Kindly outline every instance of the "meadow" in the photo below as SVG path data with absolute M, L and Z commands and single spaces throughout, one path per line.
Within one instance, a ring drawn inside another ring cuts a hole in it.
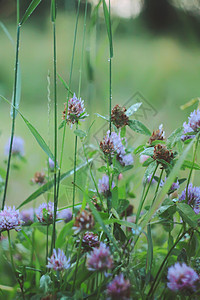
M 197 40 L 187 44 L 171 34 L 155 35 L 145 30 L 139 19 L 125 20 L 110 16 L 110 9 L 104 0 L 90 10 L 86 8 L 82 13 L 59 12 L 55 16 L 56 2 L 51 0 L 51 14 L 40 22 L 33 16 L 39 12 L 39 1 L 33 0 L 26 13 L 21 11 L 18 26 L 12 22 L 2 22 L 0 29 L 1 46 L 0 51 L 1 139 L 0 152 L 1 206 L 0 219 L 1 237 L 0 246 L 1 278 L 0 283 L 1 299 L 170 299 L 199 299 L 199 206 L 200 202 L 199 171 L 199 131 L 200 125 L 199 98 L 199 44 Z M 20 32 L 19 49 L 16 45 L 16 26 Z M 15 118 L 10 118 L 10 112 L 14 114 L 19 110 Z M 14 140 L 9 144 L 9 140 L 13 133 Z M 21 90 L 19 107 L 17 102 Z M 21 78 L 17 72 L 20 66 Z M 98 8 L 99 16 L 94 14 Z M 15 129 L 11 130 L 14 121 Z

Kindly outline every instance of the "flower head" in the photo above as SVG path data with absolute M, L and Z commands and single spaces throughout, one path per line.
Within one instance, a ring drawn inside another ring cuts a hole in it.
M 85 112 L 84 103 L 84 101 L 76 97 L 75 92 L 72 99 L 71 97 L 68 102 L 67 120 L 68 125 L 69 123 L 73 124 L 78 123 L 79 120 L 83 119 L 89 115 Z M 65 121 L 66 117 L 66 102 L 65 105 L 65 109 L 63 112 L 63 118 Z
M 23 222 L 20 216 L 19 210 L 16 210 L 14 205 L 13 208 L 5 206 L 3 210 L 0 213 L 0 231 L 15 229 L 16 231 L 20 231 L 21 230 L 21 226 Z
M 168 270 L 168 273 L 167 278 L 169 282 L 167 284 L 168 288 L 172 290 L 173 291 L 181 291 L 186 290 L 195 291 L 195 283 L 199 278 L 199 277 L 195 271 L 190 267 L 189 267 L 184 263 L 181 265 L 180 263 L 176 263 L 173 267 L 172 265 Z
M 124 276 L 121 272 L 121 274 L 115 277 L 112 282 L 110 282 L 107 288 L 107 293 L 110 298 L 114 300 L 117 299 L 123 300 L 127 300 L 130 299 L 130 282 L 129 280 L 125 280 Z
M 83 230 L 88 230 L 93 228 L 94 226 L 94 219 L 92 213 L 85 210 L 83 210 L 78 213 L 75 219 L 75 222 L 73 227 L 74 231 L 75 235 L 76 234 Z
M 59 219 L 63 219 L 65 223 L 67 223 L 72 220 L 72 211 L 69 209 L 64 209 L 60 211 L 59 210 L 57 217 Z
M 92 252 L 91 253 L 87 255 L 87 266 L 88 270 L 95 271 L 106 271 L 107 269 L 111 269 L 113 265 L 113 260 L 109 249 L 105 244 L 101 242 L 99 248 L 94 248 Z
M 82 241 L 82 245 L 85 250 L 88 251 L 89 251 L 96 247 L 99 247 L 100 243 L 98 237 L 98 235 L 93 233 L 94 232 L 86 232 L 83 237 Z
M 49 258 L 48 259 L 48 263 L 47 268 L 54 269 L 56 271 L 61 271 L 65 269 L 68 269 L 70 266 L 69 260 L 67 260 L 67 259 L 63 251 L 64 250 L 58 249 L 58 251 L 56 251 L 56 249 L 53 249 L 53 253 L 51 257 Z
M 34 222 L 34 209 L 32 208 L 28 208 L 30 209 L 22 210 L 20 213 L 21 220 L 23 221 L 25 226 L 30 225 Z
M 45 184 L 46 180 L 45 182 L 45 173 L 43 172 L 37 172 L 34 174 L 34 178 L 31 180 L 33 184 L 34 183 L 40 185 L 41 185 Z
M 42 203 L 36 211 L 36 216 L 39 221 L 39 222 L 44 223 L 51 223 L 53 222 L 54 212 L 54 203 L 53 203 L 49 201 L 47 205 L 47 203 Z
M 149 139 L 149 144 L 151 145 L 153 141 L 158 140 L 164 140 L 165 138 L 165 131 L 163 131 L 163 124 L 160 124 L 159 129 L 155 131 L 154 130 L 150 138 Z
M 154 160 L 158 160 L 158 162 L 163 161 L 167 162 L 168 163 L 172 162 L 171 161 L 174 157 L 173 153 L 170 149 L 169 151 L 165 145 L 157 144 L 159 145 L 155 145 L 154 149 L 154 153 L 153 158 Z M 161 163 L 162 165 L 164 164 L 162 163 Z
M 125 113 L 126 112 L 126 108 L 125 107 L 121 107 L 118 105 L 117 105 L 112 109 L 111 116 L 111 120 L 114 125 L 118 128 L 124 127 L 124 126 L 128 125 L 129 118 L 128 117 Z
M 193 183 L 190 183 L 188 187 L 187 198 L 187 202 L 193 209 L 196 214 L 198 214 L 200 211 L 200 207 L 199 209 L 200 203 L 200 187 L 196 187 L 191 184 Z M 179 198 L 179 201 L 183 201 L 186 200 L 186 195 L 187 187 L 186 187 Z
M 109 194 L 110 190 L 109 181 L 109 177 L 106 175 L 105 175 L 101 178 L 103 179 L 99 179 L 98 188 L 99 193 L 101 193 L 105 195 L 106 197 Z M 115 184 L 113 180 L 112 185 L 112 190 L 115 186 Z
M 192 112 L 188 118 L 188 123 L 185 122 L 183 123 L 184 133 L 181 138 L 183 141 L 190 138 L 194 138 L 196 136 L 191 134 L 187 135 L 185 134 L 192 132 L 198 132 L 200 129 L 200 110 L 198 109 Z
M 23 157 L 25 153 L 24 152 L 24 141 L 21 137 L 15 136 L 14 135 L 12 146 L 12 154 L 14 155 L 18 155 L 22 157 Z M 7 156 L 9 155 L 10 143 L 10 139 L 9 139 L 5 146 L 5 155 Z

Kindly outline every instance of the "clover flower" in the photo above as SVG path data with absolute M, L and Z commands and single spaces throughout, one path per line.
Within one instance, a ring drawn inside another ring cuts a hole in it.
M 76 216 L 74 225 L 73 227 L 75 235 L 76 234 L 84 230 L 88 230 L 93 228 L 94 226 L 94 218 L 91 212 L 89 212 L 85 210 L 84 210 L 80 212 Z
M 15 136 L 13 137 L 12 150 L 12 154 L 17 156 L 18 155 L 22 157 L 23 157 L 25 153 L 24 150 L 24 141 L 21 137 Z M 6 156 L 10 155 L 9 154 L 10 144 L 10 139 L 9 139 L 5 146 L 5 150 L 4 151 Z
M 190 267 L 189 267 L 184 263 L 181 265 L 180 263 L 176 263 L 173 267 L 172 265 L 168 270 L 168 273 L 167 278 L 169 282 L 167 284 L 168 288 L 172 290 L 173 291 L 180 291 L 187 290 L 194 291 L 196 290 L 195 285 L 196 281 L 200 278 L 199 277 L 195 271 Z
M 185 122 L 183 123 L 184 133 L 181 138 L 183 141 L 189 139 L 189 138 L 193 138 L 196 136 L 191 134 L 187 135 L 185 134 L 192 132 L 198 132 L 200 129 L 200 110 L 198 109 L 192 112 L 188 118 L 188 123 Z
M 83 119 L 89 115 L 85 112 L 84 101 L 82 100 L 77 98 L 74 92 L 73 98 L 70 98 L 68 102 L 67 120 L 68 125 L 69 123 L 73 124 L 78 123 L 79 120 Z M 65 121 L 66 117 L 66 102 L 65 105 L 65 109 L 63 112 L 63 118 Z
M 32 208 L 28 208 L 30 209 L 22 210 L 20 213 L 21 220 L 23 221 L 25 226 L 30 225 L 34 222 L 34 209 Z
M 3 210 L 0 213 L 0 231 L 15 229 L 16 231 L 20 231 L 21 230 L 21 226 L 23 223 L 22 218 L 21 220 L 19 210 L 16 210 L 14 205 L 13 208 L 5 206 Z
M 86 232 L 83 237 L 82 241 L 82 245 L 85 250 L 88 251 L 89 251 L 96 247 L 99 247 L 100 243 L 99 240 L 98 235 L 93 233 L 94 232 Z
M 101 193 L 105 195 L 106 197 L 109 194 L 110 190 L 109 181 L 109 177 L 106 175 L 105 175 L 101 178 L 103 179 L 99 179 L 98 188 L 99 193 Z M 112 190 L 115 186 L 115 184 L 113 180 L 112 185 Z
M 60 211 L 59 210 L 57 217 L 59 219 L 63 219 L 65 223 L 67 223 L 72 220 L 72 211 L 69 209 L 64 209 Z
M 200 203 L 200 187 L 196 187 L 191 184 L 193 183 L 190 183 L 188 187 L 187 198 L 187 202 L 193 209 L 196 214 L 198 214 L 200 211 L 200 207 L 199 209 Z M 179 201 L 185 201 L 186 199 L 186 193 L 187 187 L 186 187 L 179 198 Z
M 173 153 L 170 149 L 169 151 L 165 145 L 157 144 L 159 145 L 155 145 L 154 150 L 154 152 L 153 159 L 156 160 L 162 164 L 164 167 L 164 164 L 159 160 L 164 161 L 167 163 L 170 163 L 171 161 L 174 157 Z
M 54 203 L 53 203 L 49 201 L 47 205 L 47 203 L 42 203 L 36 211 L 36 216 L 40 223 L 51 223 L 53 222 L 54 214 Z
M 117 276 L 111 281 L 107 287 L 107 293 L 109 297 L 109 299 L 111 299 L 116 300 L 114 299 L 126 300 L 130 299 L 130 282 L 129 280 L 125 280 L 124 276 L 121 272 L 121 274 Z
M 87 255 L 87 262 L 86 262 L 88 270 L 93 271 L 105 271 L 112 268 L 113 264 L 113 260 L 109 249 L 105 244 L 101 242 L 99 248 L 94 248 L 92 252 L 91 253 Z
M 130 153 L 126 155 L 126 153 L 125 148 L 120 137 L 120 134 L 114 133 L 116 132 L 111 132 L 108 130 L 106 135 L 103 140 L 103 141 L 100 142 L 100 148 L 104 154 L 109 160 L 110 163 L 112 163 L 112 158 L 116 155 L 117 160 L 124 166 L 130 165 L 133 164 L 133 159 Z
M 46 183 L 45 177 L 45 173 L 43 172 L 37 172 L 34 174 L 34 179 L 33 177 L 31 181 L 33 181 L 31 182 L 39 185 L 42 185 Z
M 149 139 L 149 143 L 150 145 L 154 142 L 152 141 L 159 140 L 164 140 L 165 138 L 165 131 L 163 131 L 163 124 L 160 124 L 159 129 L 155 131 L 154 130 L 150 138 Z
M 64 250 L 58 249 L 58 251 L 56 251 L 56 249 L 53 249 L 53 253 L 51 257 L 49 258 L 48 259 L 48 263 L 47 268 L 54 269 L 56 271 L 61 271 L 65 269 L 68 269 L 70 266 L 69 260 L 67 260 L 67 259 L 63 251 Z
M 111 120 L 114 125 L 118 128 L 121 128 L 127 125 L 128 125 L 129 118 L 128 117 L 125 112 L 126 112 L 126 108 L 125 107 L 121 107 L 118 105 L 117 105 L 112 109 L 111 116 Z

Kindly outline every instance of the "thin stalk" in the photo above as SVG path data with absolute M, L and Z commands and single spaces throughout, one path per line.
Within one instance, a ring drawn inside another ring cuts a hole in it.
M 137 211 L 136 220 L 136 224 L 138 223 L 139 217 L 143 206 L 149 191 L 152 181 L 157 170 L 158 166 L 158 163 L 153 173 L 149 183 L 145 194 L 143 198 L 140 202 L 139 207 Z
M 72 289 L 72 292 L 74 292 L 74 291 L 76 280 L 77 271 L 80 258 L 81 249 L 82 243 L 83 235 L 82 233 L 81 237 L 78 250 L 76 264 L 74 278 Z
M 49 225 L 47 225 L 47 229 L 46 238 L 46 265 L 48 262 L 48 237 L 49 229 Z
M 110 136 L 111 134 L 111 120 L 112 104 L 112 63 L 111 52 L 110 50 L 109 66 L 109 124 Z M 110 0 L 109 1 L 109 17 L 111 20 L 111 11 Z M 111 27 L 111 23 L 110 21 L 110 25 Z M 111 31 L 111 28 L 110 29 Z
M 74 35 L 74 39 L 73 46 L 72 55 L 70 71 L 69 82 L 69 88 L 67 96 L 66 113 L 68 110 L 68 104 L 70 92 L 71 83 L 72 79 L 72 75 L 74 60 L 75 53 L 76 39 L 77 35 L 78 21 L 79 16 L 80 0 L 78 2 L 78 4 L 76 20 Z M 62 140 L 61 150 L 60 163 L 60 167 L 58 173 L 58 177 L 57 194 L 57 200 L 59 196 L 59 194 L 60 180 L 62 164 L 63 160 L 64 150 L 65 137 L 66 129 L 66 121 L 64 124 Z
M 186 192 L 186 201 L 188 201 L 188 189 L 192 173 L 193 170 L 196 157 L 198 145 L 200 133 L 198 133 L 197 136 L 197 140 L 195 146 L 194 153 L 193 157 L 192 166 L 190 170 L 190 171 L 187 183 Z
M 78 137 L 76 134 L 75 138 L 75 142 L 74 155 L 74 174 L 73 183 L 74 181 L 73 188 L 73 206 L 72 210 L 74 214 L 75 200 L 75 193 L 76 189 L 75 191 L 76 177 L 76 172 L 77 156 L 77 147 L 78 141 Z M 78 129 L 78 123 L 76 123 L 76 129 Z
M 20 22 L 20 6 L 19 1 L 21 0 L 17 0 L 17 26 Z
M 15 129 L 15 118 L 16 120 L 15 111 L 16 101 L 17 83 L 17 78 L 19 63 L 19 47 L 20 35 L 20 31 L 21 25 L 18 25 L 17 30 L 17 35 L 16 52 L 15 71 L 14 87 L 13 102 L 13 113 L 12 122 L 11 133 L 10 142 L 9 153 L 8 158 L 6 175 L 4 191 L 2 205 L 2 211 L 4 208 L 6 199 L 8 183 L 9 177 L 10 167 L 12 152 L 13 141 Z
M 53 250 L 54 247 L 55 249 L 56 231 L 56 222 L 57 208 L 58 204 L 57 197 L 57 85 L 56 76 L 57 72 L 56 49 L 56 26 L 55 22 L 56 21 L 52 22 L 53 28 L 53 52 L 54 72 L 54 210 L 53 227 L 52 238 L 51 253 Z
M 159 281 L 157 284 L 157 281 L 162 270 L 168 258 L 171 254 L 173 250 L 176 246 L 178 243 L 183 237 L 187 232 L 188 231 L 184 231 L 179 237 L 171 248 L 167 254 L 160 267 L 156 275 L 156 276 L 147 296 L 148 298 L 146 299 L 150 299 L 149 297 L 154 293 L 159 283 Z
M 158 191 L 158 190 L 160 186 L 160 184 L 164 170 L 165 169 L 162 169 L 159 179 L 157 185 L 154 197 L 152 201 L 151 207 L 152 207 L 156 198 Z

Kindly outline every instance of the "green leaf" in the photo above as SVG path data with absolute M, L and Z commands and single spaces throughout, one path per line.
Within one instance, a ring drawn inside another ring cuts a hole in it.
M 149 147 L 147 148 L 143 151 L 142 151 L 140 155 L 142 155 L 153 156 L 154 154 L 154 147 Z
M 130 107 L 129 107 L 125 113 L 127 117 L 129 117 L 135 113 L 140 107 L 142 104 L 143 103 L 139 103 L 139 102 L 134 104 Z
M 42 0 L 32 0 L 32 1 L 26 11 L 20 23 L 20 25 L 24 24 L 36 8 L 38 6 Z
M 109 42 L 110 48 L 110 56 L 112 59 L 113 55 L 113 49 L 112 38 L 111 23 L 110 16 L 105 0 L 103 0 L 103 7 L 104 15 L 106 26 Z
M 184 203 L 178 203 L 177 206 L 177 210 L 184 221 L 187 223 L 192 227 L 197 227 L 197 220 L 198 216 L 196 215 L 194 211 L 188 204 Z
M 126 199 L 119 199 L 119 201 L 117 202 L 119 202 L 117 210 L 117 213 L 120 215 L 127 209 L 129 205 L 129 201 Z
M 142 145 L 138 146 L 137 148 L 135 148 L 133 153 L 136 154 L 140 153 L 145 150 L 146 146 L 147 145 Z
M 49 190 L 54 186 L 54 180 L 51 180 L 39 188 L 33 193 L 24 201 L 19 205 L 18 209 L 32 201 Z M 69 177 L 74 174 L 74 170 L 73 169 L 69 171 L 66 171 L 68 172 L 62 174 L 60 178 L 60 182 L 65 179 Z M 78 166 L 77 165 L 76 172 L 80 170 L 86 166 L 87 166 L 87 162 L 84 162 L 84 163 Z M 89 164 L 92 160 L 94 159 L 89 159 Z
M 74 223 L 74 220 L 72 220 L 65 225 L 64 226 L 61 230 L 56 240 L 56 248 L 60 248 L 64 245 L 66 241 L 66 237 L 70 235 L 72 236 L 74 232 L 73 232 L 72 228 Z
M 151 233 L 151 226 L 152 225 L 148 224 L 147 229 L 147 237 L 148 247 L 147 254 L 147 258 L 146 271 L 147 269 L 146 283 L 149 282 L 150 278 L 151 271 L 153 260 L 153 245 Z
M 196 163 L 192 164 L 194 163 L 187 160 L 186 159 L 183 163 L 181 168 L 183 169 L 187 168 L 196 170 L 200 170 L 200 166 Z
M 144 124 L 137 120 L 129 120 L 128 122 L 128 126 L 134 131 L 141 134 L 148 135 L 146 136 L 151 136 L 151 132 L 150 131 Z
M 81 137 L 79 138 L 83 138 L 87 136 L 85 132 L 79 129 L 75 129 L 77 130 L 74 130 L 74 133 L 75 135 Z
M 167 142 L 167 146 L 169 149 L 173 148 L 176 144 L 181 138 L 181 137 L 183 134 L 183 127 L 179 127 L 181 128 L 177 128 L 174 132 L 173 130 L 172 134 L 168 137 Z
M 61 82 L 64 86 L 69 92 L 72 96 L 74 93 L 72 92 L 67 84 L 61 76 L 61 74 L 60 76 L 57 72 L 57 75 Z
M 107 116 L 103 116 L 98 113 L 96 113 L 94 114 L 101 118 L 107 121 L 109 121 L 109 118 Z
M 117 211 L 119 203 L 118 194 L 118 188 L 119 187 L 115 186 L 112 191 L 112 207 Z
M 52 291 L 52 282 L 50 276 L 47 274 L 43 275 L 42 276 L 40 279 L 40 288 L 43 292 L 44 294 L 48 294 L 47 293 Z
M 155 161 L 153 161 L 147 168 L 145 172 L 144 177 L 146 179 L 148 179 L 149 176 L 153 174 L 157 166 L 157 162 Z

